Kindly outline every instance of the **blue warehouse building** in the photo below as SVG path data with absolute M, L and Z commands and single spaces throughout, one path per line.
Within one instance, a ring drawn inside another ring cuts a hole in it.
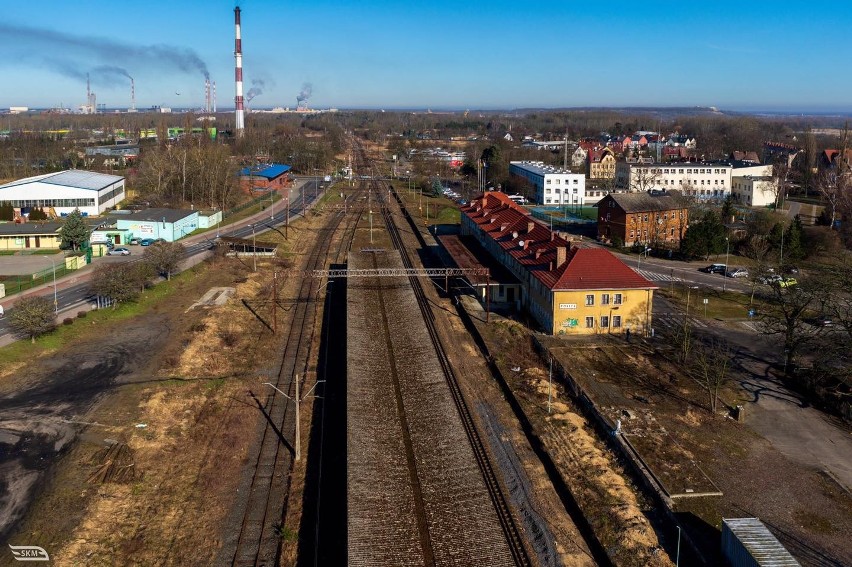
M 188 235 L 199 227 L 199 211 L 167 209 L 163 208 L 152 208 L 146 210 L 135 212 L 117 219 L 117 229 L 129 231 L 135 237 L 142 239 L 149 238 L 155 239 L 160 238 L 170 242 L 176 241 Z

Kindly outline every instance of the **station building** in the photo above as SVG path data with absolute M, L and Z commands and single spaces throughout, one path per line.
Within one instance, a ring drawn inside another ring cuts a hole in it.
M 461 208 L 461 235 L 474 237 L 482 247 L 520 282 L 519 303 L 547 333 L 557 335 L 573 335 L 620 334 L 629 331 L 646 335 L 651 330 L 653 293 L 658 287 L 627 266 L 606 249 L 581 247 L 564 239 L 530 217 L 524 209 L 500 192 L 486 192 Z
M 77 208 L 85 216 L 99 216 L 125 199 L 125 177 L 81 170 L 67 170 L 62 172 L 39 175 L 0 185 L 0 202 L 7 202 L 24 214 L 33 208 L 40 208 L 52 216 L 65 216 Z
M 587 201 L 585 175 L 576 173 L 560 168 L 546 165 L 539 161 L 511 161 L 509 170 L 510 174 L 520 177 L 528 181 L 534 188 L 534 200 L 536 204 L 557 206 L 566 205 L 583 206 Z

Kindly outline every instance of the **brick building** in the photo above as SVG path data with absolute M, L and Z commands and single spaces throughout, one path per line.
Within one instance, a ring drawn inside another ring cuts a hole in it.
M 635 243 L 642 243 L 657 247 L 673 248 L 678 246 L 688 226 L 688 208 L 680 204 L 670 195 L 647 193 L 613 193 L 602 199 L 598 204 L 598 239 L 607 242 L 612 242 L 619 238 L 625 246 L 631 246 Z
M 288 173 L 291 168 L 289 165 L 275 164 L 264 164 L 259 166 L 247 167 L 240 170 L 240 187 L 242 191 L 251 194 L 255 193 L 281 189 L 288 186 L 290 179 Z

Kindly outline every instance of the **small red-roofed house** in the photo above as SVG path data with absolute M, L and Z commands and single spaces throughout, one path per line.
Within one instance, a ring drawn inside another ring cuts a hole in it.
M 500 192 L 486 192 L 462 208 L 461 234 L 474 236 L 486 250 L 521 282 L 521 304 L 549 334 L 582 335 L 632 332 L 646 335 L 651 330 L 653 293 L 658 287 L 634 271 L 606 249 L 579 247 L 552 232 L 544 225 L 529 217 L 524 209 Z

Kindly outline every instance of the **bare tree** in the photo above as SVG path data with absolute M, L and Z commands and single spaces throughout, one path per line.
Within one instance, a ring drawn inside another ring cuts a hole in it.
M 155 272 L 163 275 L 170 280 L 171 273 L 176 270 L 185 253 L 185 248 L 182 244 L 174 242 L 158 242 L 146 248 L 143 258 L 146 263 L 148 263 Z
M 750 295 L 749 306 L 753 304 L 756 288 L 761 278 L 765 277 L 765 274 L 768 263 L 768 255 L 770 248 L 769 244 L 764 236 L 759 235 L 755 235 L 750 238 L 741 251 L 744 256 L 752 261 L 752 271 L 750 275 L 751 291 Z
M 661 176 L 659 167 L 638 166 L 631 169 L 630 191 L 649 191 L 655 187 Z
M 819 303 L 821 288 L 808 282 L 785 287 L 778 283 L 773 284 L 771 298 L 761 314 L 760 321 L 763 333 L 770 335 L 781 335 L 783 342 L 785 371 L 791 368 L 801 347 L 810 342 L 821 332 L 824 328 L 806 323 L 805 319 L 808 315 Z
M 728 380 L 728 374 L 731 357 L 729 345 L 724 341 L 718 340 L 713 340 L 706 344 L 700 343 L 694 351 L 692 368 L 694 376 L 708 394 L 709 408 L 712 413 L 716 413 L 718 408 L 719 392 Z
M 13 332 L 20 337 L 29 337 L 34 344 L 36 338 L 53 330 L 56 326 L 56 319 L 55 308 L 52 300 L 45 296 L 30 296 L 19 300 L 9 314 L 9 325 Z
M 113 299 L 113 309 L 120 303 L 135 300 L 143 289 L 150 270 L 144 261 L 131 264 L 116 264 L 100 265 L 93 270 L 90 286 L 91 291 L 96 295 Z

